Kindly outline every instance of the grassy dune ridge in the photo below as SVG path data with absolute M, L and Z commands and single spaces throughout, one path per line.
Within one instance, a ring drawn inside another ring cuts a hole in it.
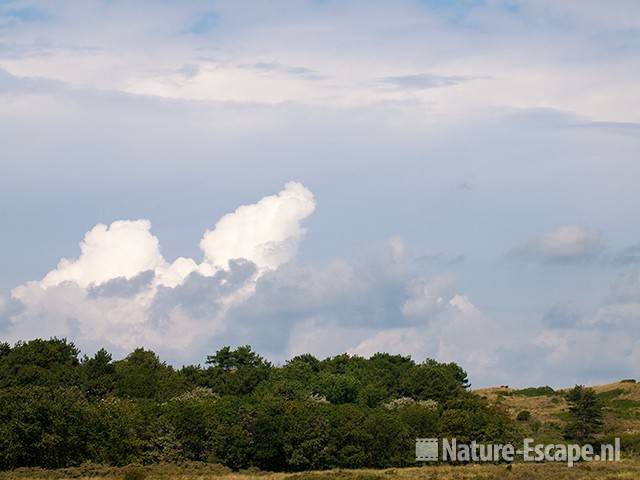
M 517 418 L 519 413 L 525 411 L 530 412 L 530 418 L 519 423 L 527 435 L 543 443 L 562 442 L 562 429 L 567 418 L 567 403 L 565 397 L 568 388 L 554 391 L 548 387 L 517 389 L 505 387 L 494 387 L 475 390 L 477 394 L 485 398 L 491 403 L 502 407 L 513 419 Z M 604 408 L 604 426 L 601 440 L 606 443 L 616 436 L 621 438 L 624 449 L 631 453 L 640 454 L 640 383 L 628 380 L 613 383 L 593 386 Z

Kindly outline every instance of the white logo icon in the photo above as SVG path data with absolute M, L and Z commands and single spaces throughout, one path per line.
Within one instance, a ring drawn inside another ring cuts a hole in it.
M 416 441 L 415 454 L 416 452 L 416 461 L 438 461 L 438 438 L 417 438 Z

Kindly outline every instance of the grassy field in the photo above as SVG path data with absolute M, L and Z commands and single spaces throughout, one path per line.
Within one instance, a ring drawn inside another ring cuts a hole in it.
M 566 390 L 560 390 L 554 391 L 548 387 L 530 388 L 518 390 L 505 387 L 496 387 L 476 390 L 476 393 L 488 399 L 491 403 L 501 406 L 515 420 L 521 411 L 530 411 L 530 419 L 519 423 L 530 436 L 544 442 L 554 442 L 562 440 L 562 431 L 566 418 L 567 405 L 565 399 Z M 640 436 L 640 383 L 622 381 L 591 387 L 596 391 L 604 406 L 604 418 L 605 422 L 603 432 L 605 438 L 616 436 L 625 437 Z
M 143 480 L 161 479 L 182 480 L 204 480 L 211 479 L 234 480 L 429 480 L 489 480 L 493 479 L 528 480 L 554 480 L 621 479 L 632 480 L 640 478 L 640 461 L 627 459 L 617 463 L 590 463 L 580 464 L 570 468 L 561 464 L 515 464 L 511 466 L 500 465 L 431 466 L 377 470 L 336 470 L 290 474 L 249 471 L 245 472 L 231 472 L 222 467 L 204 464 L 172 465 L 159 465 L 144 467 L 131 467 L 117 468 L 90 466 L 56 470 L 20 469 L 10 472 L 0 473 L 0 479 L 14 480 L 57 479 L 104 479 Z

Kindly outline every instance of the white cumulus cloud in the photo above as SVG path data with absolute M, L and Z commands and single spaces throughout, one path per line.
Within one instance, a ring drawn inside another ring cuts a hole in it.
M 207 231 L 202 239 L 203 259 L 200 263 L 192 258 L 180 257 L 169 263 L 162 255 L 158 238 L 152 234 L 150 220 L 119 220 L 108 225 L 98 224 L 87 232 L 80 244 L 80 255 L 76 258 L 64 258 L 42 280 L 28 282 L 13 289 L 10 297 L 0 296 L 0 330 L 5 329 L 8 339 L 14 340 L 53 336 L 68 336 L 85 349 L 105 346 L 117 352 L 125 352 L 138 345 L 148 346 L 176 358 L 189 354 L 195 342 L 215 336 L 217 331 L 224 328 L 228 308 L 253 296 L 256 281 L 265 273 L 292 259 L 304 231 L 300 222 L 314 211 L 315 203 L 312 192 L 300 183 L 289 182 L 279 194 L 265 197 L 254 204 L 242 206 L 234 212 L 222 217 L 211 231 Z
M 93 283 L 98 284 L 120 277 L 129 279 L 144 271 L 153 270 L 166 264 L 160 252 L 158 239 L 150 233 L 151 223 L 147 220 L 125 221 L 114 221 L 109 227 L 100 223 L 87 232 L 80 246 L 81 254 L 76 260 L 62 259 L 55 270 L 50 271 L 42 280 L 41 285 L 46 288 L 57 285 L 66 281 L 73 281 L 84 288 Z
M 261 268 L 275 269 L 295 256 L 298 244 L 305 232 L 300 223 L 316 209 L 313 193 L 300 183 L 290 182 L 276 195 L 265 197 L 255 204 L 241 206 L 234 212 L 223 216 L 216 224 L 213 230 L 207 231 L 201 241 L 200 246 L 204 253 L 206 261 L 218 267 L 226 268 L 230 260 L 241 258 L 251 261 Z

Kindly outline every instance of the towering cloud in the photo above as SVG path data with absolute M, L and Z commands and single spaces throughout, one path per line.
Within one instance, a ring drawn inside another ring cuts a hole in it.
M 192 259 L 180 257 L 171 264 L 167 263 L 161 254 L 159 240 L 150 232 L 151 224 L 148 220 L 126 220 L 116 221 L 109 225 L 98 224 L 91 229 L 80 243 L 80 256 L 76 259 L 63 258 L 55 269 L 49 272 L 39 283 L 42 288 L 49 288 L 65 282 L 73 282 L 81 287 L 97 286 L 115 279 L 129 280 L 145 271 L 154 271 L 158 284 L 174 287 L 182 283 L 189 274 L 196 272 L 205 276 L 210 276 L 220 269 L 228 269 L 230 260 L 242 259 L 252 262 L 260 269 L 274 269 L 293 258 L 300 240 L 306 232 L 300 223 L 316 209 L 313 193 L 300 183 L 290 181 L 278 194 L 265 197 L 256 203 L 239 207 L 235 212 L 223 216 L 212 230 L 206 231 L 200 243 L 205 258 L 201 264 Z
M 64 259 L 40 281 L 29 282 L 13 289 L 9 298 L 0 297 L 0 330 L 5 329 L 9 338 L 15 340 L 41 336 L 67 336 L 87 348 L 104 344 L 116 350 L 125 350 L 141 344 L 183 357 L 198 339 L 208 339 L 226 329 L 227 310 L 253 296 L 257 279 L 291 260 L 305 231 L 300 223 L 315 210 L 314 196 L 304 185 L 290 181 L 278 194 L 265 197 L 254 204 L 241 206 L 234 212 L 224 216 L 202 238 L 203 261 L 180 257 L 170 263 L 162 257 L 159 240 L 151 232 L 149 220 L 124 220 L 93 227 L 80 243 L 80 255 L 74 259 Z
M 206 261 L 218 267 L 227 268 L 230 260 L 242 258 L 253 262 L 260 268 L 274 269 L 294 257 L 298 244 L 305 232 L 300 222 L 313 213 L 315 206 L 314 195 L 300 183 L 290 182 L 276 195 L 265 197 L 255 204 L 241 206 L 234 212 L 223 216 L 216 224 L 213 230 L 208 230 L 199 244 L 204 253 Z
M 221 344 L 249 343 L 278 360 L 305 349 L 319 356 L 346 350 L 369 354 L 377 347 L 420 357 L 455 350 L 456 339 L 446 335 L 448 323 L 461 322 L 468 329 L 481 314 L 460 304 L 472 305 L 458 294 L 452 277 L 445 275 L 429 280 L 420 273 L 403 242 L 397 237 L 347 260 L 337 260 L 325 267 L 300 266 L 290 262 L 305 231 L 301 222 L 315 210 L 314 194 L 300 183 L 289 182 L 282 191 L 223 216 L 199 243 L 204 253 L 202 261 L 181 257 L 170 263 L 163 258 L 158 239 L 152 234 L 149 220 L 123 221 L 92 227 L 80 244 L 80 255 L 75 259 L 65 259 L 42 279 L 15 288 L 10 299 L 2 299 L 5 328 L 13 340 L 42 336 L 68 336 L 86 350 L 104 345 L 121 354 L 138 345 L 146 345 L 177 361 L 197 361 Z M 342 337 L 340 341 L 322 341 L 334 336 Z M 11 302 L 21 308 L 4 308 Z

